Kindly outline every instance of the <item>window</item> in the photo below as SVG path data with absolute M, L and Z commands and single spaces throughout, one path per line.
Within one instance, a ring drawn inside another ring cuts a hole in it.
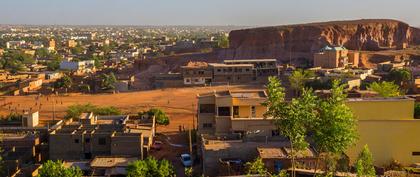
M 233 109 L 233 116 L 235 117 L 239 117 L 239 106 L 234 106 Z
M 272 136 L 280 136 L 280 134 L 279 130 L 272 130 Z
M 251 71 L 249 70 L 251 69 L 246 69 L 247 72 Z
M 418 152 L 412 152 L 412 156 L 420 156 L 420 151 L 416 151 Z
M 106 139 L 104 138 L 99 138 L 98 140 L 98 144 L 101 145 L 105 145 L 106 143 Z
M 212 128 L 212 123 L 203 123 L 203 128 Z
M 195 79 L 195 82 L 199 82 L 199 79 Z
M 86 138 L 85 141 L 85 143 L 90 143 L 90 138 Z
M 74 139 L 74 143 L 78 144 L 79 143 L 79 139 Z
M 200 71 L 198 72 L 200 75 L 204 75 L 204 71 Z
M 230 107 L 218 107 L 218 116 L 231 116 L 230 111 Z
M 213 104 L 201 104 L 200 103 L 199 108 L 200 113 L 214 113 L 215 111 L 215 105 Z
M 252 117 L 256 117 L 256 107 L 255 106 L 251 106 L 251 115 Z
M 221 72 L 221 69 L 217 69 L 217 72 Z

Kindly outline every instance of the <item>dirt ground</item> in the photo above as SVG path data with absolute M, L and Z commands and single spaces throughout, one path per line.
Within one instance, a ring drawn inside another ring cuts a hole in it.
M 135 114 L 140 111 L 155 107 L 162 108 L 170 116 L 170 125 L 165 127 L 161 126 L 157 128 L 159 132 L 176 132 L 179 130 L 179 126 L 184 126 L 185 129 L 193 126 L 194 114 L 196 111 L 197 100 L 196 98 L 197 94 L 202 93 L 210 92 L 214 90 L 224 90 L 228 89 L 237 90 L 248 88 L 255 89 L 263 88 L 260 86 L 217 86 L 215 87 L 202 87 L 180 88 L 163 89 L 157 90 L 132 92 L 112 94 L 97 94 L 93 95 L 79 94 L 72 94 L 61 96 L 42 96 L 37 99 L 38 95 L 18 96 L 8 96 L 0 98 L 0 115 L 6 115 L 12 112 L 22 113 L 29 110 L 40 110 L 40 121 L 43 123 L 53 118 L 54 109 L 56 114 L 55 119 L 62 119 L 64 116 L 68 106 L 75 104 L 84 104 L 89 103 L 100 106 L 113 106 L 118 108 L 128 114 Z
M 68 106 L 75 104 L 84 104 L 89 103 L 99 106 L 113 106 L 118 108 L 128 114 L 135 114 L 140 111 L 155 107 L 162 108 L 168 115 L 171 123 L 167 126 L 157 126 L 157 132 L 161 134 L 156 138 L 164 143 L 162 150 L 150 153 L 158 159 L 166 159 L 172 162 L 175 167 L 177 176 L 185 176 L 183 167 L 179 159 L 180 153 L 189 153 L 188 142 L 188 137 L 186 133 L 188 129 L 193 127 L 193 122 L 195 115 L 197 102 L 196 95 L 202 93 L 211 92 L 214 90 L 225 90 L 229 89 L 233 90 L 250 89 L 262 89 L 262 86 L 217 86 L 214 87 L 177 88 L 134 92 L 111 94 L 98 94 L 94 95 L 74 94 L 63 96 L 42 96 L 37 99 L 38 95 L 18 96 L 12 96 L 0 97 L 0 115 L 6 115 L 12 112 L 22 113 L 31 109 L 40 111 L 40 120 L 44 125 L 53 118 L 54 108 L 56 115 L 56 119 L 63 119 Z M 198 174 L 201 170 L 201 165 L 198 163 L 194 165 L 194 172 Z M 186 128 L 184 132 L 179 132 L 180 127 Z

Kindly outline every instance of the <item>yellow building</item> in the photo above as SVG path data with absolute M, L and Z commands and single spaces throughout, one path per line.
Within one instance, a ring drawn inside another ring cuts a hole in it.
M 420 162 L 420 120 L 414 118 L 414 99 L 402 97 L 400 98 L 375 98 L 351 99 L 346 103 L 352 110 L 358 121 L 359 139 L 355 146 L 349 149 L 347 153 L 351 160 L 354 161 L 365 144 L 367 144 L 374 157 L 375 165 L 380 166 L 387 166 L 391 161 L 396 160 L 406 166 Z
M 314 54 L 314 67 L 329 68 L 338 68 L 348 66 L 348 65 L 357 67 L 359 63 L 359 53 L 357 52 L 353 52 L 348 50 L 344 47 L 334 47 L 326 46 L 320 50 L 320 52 Z
M 52 51 L 56 49 L 56 43 L 54 39 L 51 39 L 49 42 L 49 46 L 50 47 L 47 49 Z
M 396 98 L 353 98 L 348 100 L 346 104 L 350 107 L 358 121 L 358 126 L 359 140 L 346 152 L 352 162 L 354 162 L 364 145 L 368 145 L 375 159 L 375 165 L 382 166 L 389 164 L 392 160 L 396 160 L 407 166 L 416 163 L 420 162 L 420 119 L 414 119 L 414 99 L 403 97 Z M 198 95 L 198 133 L 202 134 L 219 135 L 224 135 L 234 133 L 240 133 L 245 136 L 250 137 L 258 137 L 271 138 L 278 135 L 272 118 L 264 118 L 263 114 L 266 112 L 267 108 L 261 105 L 267 98 L 266 91 L 224 91 L 207 93 Z
M 198 132 L 201 134 L 213 134 L 220 135 L 234 133 L 239 133 L 243 135 L 247 135 L 249 137 L 258 137 L 256 136 L 266 137 L 279 136 L 272 122 L 272 118 L 264 118 L 263 114 L 267 111 L 267 107 L 260 105 L 267 99 L 267 94 L 262 90 L 257 90 L 255 91 L 224 91 L 198 95 L 198 102 L 199 106 L 198 113 Z
M 77 42 L 74 40 L 68 40 L 67 45 L 69 48 L 73 48 L 77 46 Z

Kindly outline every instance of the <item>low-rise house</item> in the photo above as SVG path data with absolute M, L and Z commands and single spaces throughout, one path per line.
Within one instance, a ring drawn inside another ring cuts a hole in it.
M 358 66 L 360 57 L 358 52 L 350 51 L 345 48 L 346 47 L 340 46 L 326 46 L 320 50 L 320 52 L 314 54 L 314 67 L 331 68 L 337 68 L 349 66 L 356 67 Z
M 188 62 L 186 66 L 181 66 L 182 74 L 184 81 L 184 85 L 207 85 L 211 83 L 212 81 L 213 73 L 211 69 L 209 67 L 208 63 L 204 62 Z
M 76 61 L 71 61 L 65 60 L 60 63 L 60 69 L 63 70 L 68 70 L 73 72 L 78 75 L 78 74 L 93 73 L 95 72 L 95 62 L 94 60 Z
M 149 134 L 145 133 L 138 128 L 138 122 L 130 120 L 129 116 L 97 116 L 92 113 L 83 113 L 77 121 L 70 120 L 59 126 L 53 131 L 50 133 L 49 142 L 49 151 L 50 159 L 74 160 L 89 159 L 99 156 L 116 156 L 120 155 L 139 158 L 142 159 L 149 149 L 144 147 L 144 139 L 145 135 L 150 136 Z M 148 131 L 153 128 L 151 126 Z

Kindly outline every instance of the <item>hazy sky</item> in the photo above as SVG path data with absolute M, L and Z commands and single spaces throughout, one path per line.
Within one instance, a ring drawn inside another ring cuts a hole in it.
M 335 20 L 370 18 L 389 18 L 402 20 L 413 26 L 420 26 L 420 0 L 0 0 L 0 24 L 65 24 L 88 25 L 238 25 L 255 26 L 289 24 Z

